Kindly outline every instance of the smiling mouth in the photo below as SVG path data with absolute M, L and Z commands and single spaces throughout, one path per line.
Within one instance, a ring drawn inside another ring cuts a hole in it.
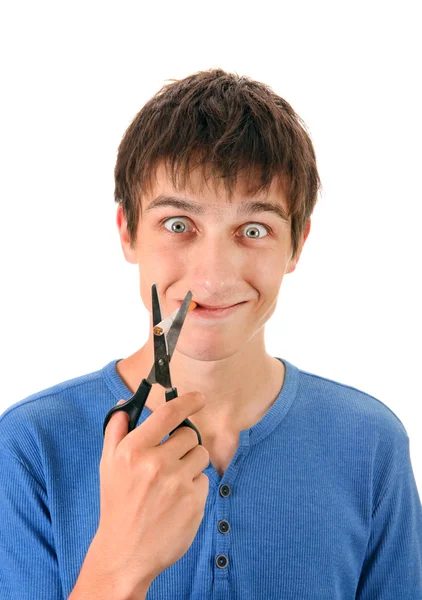
M 231 307 L 236 306 L 236 304 L 225 306 L 217 306 L 219 307 L 203 305 L 196 303 L 197 305 L 196 309 L 197 308 L 207 310 L 224 310 Z
M 210 306 L 203 304 L 201 304 L 196 301 L 195 302 L 198 308 L 209 310 L 222 310 L 236 306 L 239 304 L 243 304 L 245 302 L 244 301 L 236 303 L 231 305 L 221 306 Z
M 201 317 L 210 319 L 223 317 L 228 316 L 240 309 L 247 302 L 242 302 L 227 307 L 221 308 L 209 308 L 199 305 L 191 312 L 192 318 L 201 318 Z
M 189 312 L 193 318 L 201 316 L 205 317 L 220 316 L 228 315 L 245 304 L 247 304 L 247 301 L 242 301 L 235 304 L 223 306 L 209 306 L 200 303 L 196 300 L 192 300 L 192 304 L 196 304 L 196 307 Z M 182 302 L 178 301 L 179 305 L 181 306 Z
M 198 303 L 197 300 L 192 300 L 192 304 L 196 304 L 196 307 L 189 312 L 190 317 L 189 318 L 196 322 L 211 323 L 215 323 L 219 321 L 223 322 L 227 318 L 236 313 L 243 305 L 248 303 L 248 301 L 243 301 L 224 307 L 211 307 Z M 182 304 L 182 301 L 178 301 L 179 309 Z

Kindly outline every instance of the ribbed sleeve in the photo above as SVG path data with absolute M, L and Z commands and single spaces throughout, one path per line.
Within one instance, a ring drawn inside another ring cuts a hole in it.
M 406 435 L 395 439 L 396 444 L 389 448 L 385 463 L 377 465 L 377 478 L 384 480 L 379 492 L 376 496 L 374 510 L 372 515 L 370 535 L 357 592 L 356 600 L 401 600 L 422 598 L 422 544 L 421 505 L 411 464 L 409 449 L 409 439 Z
M 0 446 L 0 513 L 1 517 L 0 536 L 0 600 L 63 600 L 59 571 L 56 556 L 46 493 L 42 486 L 21 462 Z

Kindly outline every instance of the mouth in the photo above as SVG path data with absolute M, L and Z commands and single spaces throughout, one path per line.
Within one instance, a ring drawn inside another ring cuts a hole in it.
M 237 305 L 242 303 L 231 304 L 233 305 L 219 306 L 214 306 L 202 304 L 196 301 L 194 302 L 197 304 L 197 308 L 200 308 L 210 310 L 223 310 Z
M 204 318 L 209 319 L 222 318 L 230 315 L 240 309 L 240 307 L 246 304 L 246 301 L 238 303 L 233 305 L 222 307 L 210 307 L 199 303 L 195 301 L 197 305 L 195 309 L 191 311 L 190 315 L 194 318 Z

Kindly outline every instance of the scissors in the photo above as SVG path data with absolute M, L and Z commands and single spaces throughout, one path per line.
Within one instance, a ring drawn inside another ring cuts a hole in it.
M 104 421 L 103 430 L 104 436 L 106 427 L 112 415 L 118 411 L 125 411 L 129 416 L 128 433 L 134 429 L 145 404 L 153 384 L 157 383 L 165 388 L 165 398 L 166 402 L 178 397 L 177 389 L 172 386 L 169 365 L 172 356 L 192 299 L 192 294 L 189 290 L 167 334 L 163 332 L 160 336 L 153 333 L 154 339 L 154 363 L 148 377 L 143 379 L 134 395 L 124 403 L 114 406 L 107 414 Z M 162 321 L 160 303 L 156 284 L 152 284 L 152 306 L 153 328 Z M 182 423 L 170 432 L 170 436 L 179 428 L 183 426 L 189 427 L 195 431 L 198 437 L 199 446 L 203 444 L 199 431 L 189 419 L 185 419 Z

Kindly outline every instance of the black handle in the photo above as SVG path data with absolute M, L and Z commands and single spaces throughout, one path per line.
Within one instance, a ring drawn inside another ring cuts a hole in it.
M 202 441 L 201 436 L 199 431 L 189 419 L 185 419 L 183 422 L 170 432 L 170 436 L 179 428 L 185 426 L 189 427 L 195 431 L 197 435 L 199 445 L 202 445 Z M 178 397 L 177 389 L 173 387 L 170 391 L 165 391 L 165 396 L 166 402 Z
M 110 419 L 115 412 L 122 411 L 126 412 L 129 416 L 128 433 L 134 429 L 135 429 L 137 422 L 145 404 L 152 386 L 146 379 L 143 379 L 135 394 L 128 400 L 124 403 L 117 405 L 110 409 L 105 418 L 103 428 L 103 435 L 105 434 L 105 430 Z

